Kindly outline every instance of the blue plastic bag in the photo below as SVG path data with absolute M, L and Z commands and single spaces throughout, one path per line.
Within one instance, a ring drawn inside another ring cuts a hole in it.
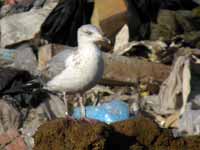
M 122 101 L 118 100 L 114 100 L 108 103 L 105 103 L 100 106 L 87 106 L 86 109 L 86 117 L 89 118 L 98 120 L 104 122 L 108 124 L 113 123 L 119 121 L 125 120 L 129 118 L 129 109 L 128 104 Z M 73 116 L 74 118 L 79 119 L 81 118 L 80 108 L 79 107 L 74 109 Z

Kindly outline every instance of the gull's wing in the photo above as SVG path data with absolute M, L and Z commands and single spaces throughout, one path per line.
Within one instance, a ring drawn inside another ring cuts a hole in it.
M 55 56 L 48 62 L 47 66 L 43 72 L 48 79 L 51 79 L 62 72 L 67 66 L 66 63 L 70 62 L 74 59 L 73 56 L 74 58 L 74 53 L 76 53 L 77 48 L 73 47 L 66 47 L 65 50 L 59 53 Z

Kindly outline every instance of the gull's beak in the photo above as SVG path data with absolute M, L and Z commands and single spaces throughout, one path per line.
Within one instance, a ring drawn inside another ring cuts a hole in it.
M 112 49 L 111 41 L 106 37 L 105 36 L 101 36 L 97 42 L 95 42 L 97 45 L 98 46 L 104 51 L 108 51 Z
M 96 43 L 99 44 L 104 43 L 105 44 L 109 44 L 110 46 L 111 42 L 107 37 L 103 36 L 101 36 Z
M 111 42 L 107 37 L 103 37 L 103 40 L 101 41 L 107 42 L 105 43 L 111 44 Z

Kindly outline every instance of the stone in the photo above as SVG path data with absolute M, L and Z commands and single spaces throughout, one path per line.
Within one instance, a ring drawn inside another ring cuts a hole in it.
M 27 41 L 34 39 L 39 32 L 40 32 L 40 28 L 42 24 L 48 15 L 51 11 L 56 5 L 58 3 L 52 2 L 54 3 L 49 3 L 49 5 L 45 5 L 43 8 L 32 11 L 16 14 L 15 14 L 2 18 L 0 23 L 1 33 L 1 42 L 0 40 L 1 46 L 0 44 L 1 47 L 5 47 L 17 44 L 22 42 Z

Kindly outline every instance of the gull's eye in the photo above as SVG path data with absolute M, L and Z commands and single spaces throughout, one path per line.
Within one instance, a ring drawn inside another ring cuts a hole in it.
M 93 33 L 89 31 L 85 31 L 85 33 L 89 34 L 87 35 L 92 35 Z

